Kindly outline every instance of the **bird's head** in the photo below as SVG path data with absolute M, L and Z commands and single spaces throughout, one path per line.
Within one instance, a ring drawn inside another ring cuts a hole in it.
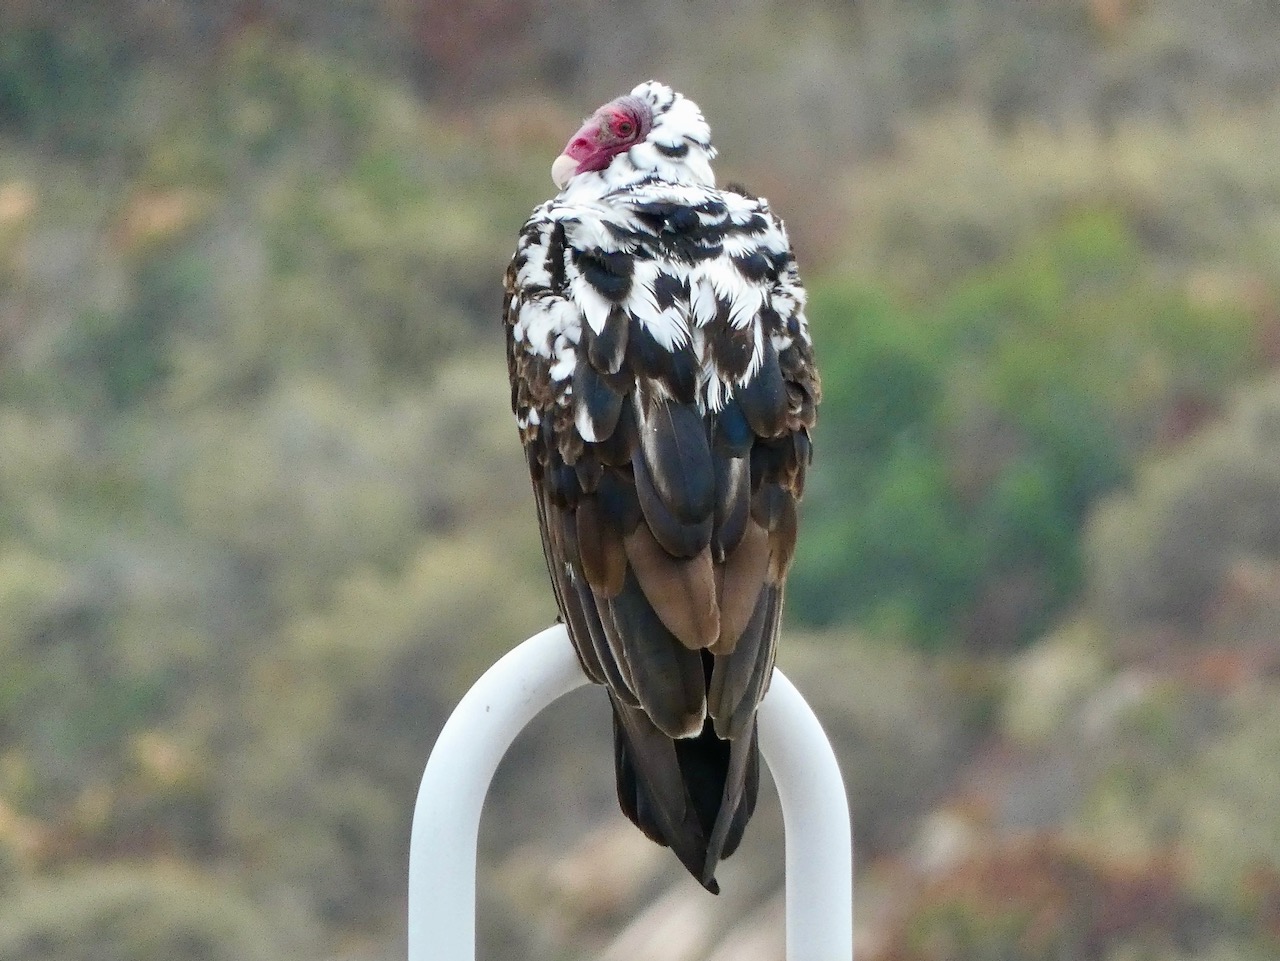
M 597 109 L 574 134 L 552 166 L 552 179 L 562 191 L 578 176 L 589 173 L 601 173 L 608 186 L 617 186 L 638 174 L 657 173 L 665 179 L 713 184 L 709 161 L 716 155 L 711 145 L 709 129 L 696 104 L 657 81 L 648 81 Z

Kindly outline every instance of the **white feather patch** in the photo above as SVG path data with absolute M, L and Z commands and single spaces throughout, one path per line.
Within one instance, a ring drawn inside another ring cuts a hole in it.
M 708 362 L 702 369 L 702 391 L 698 399 L 704 411 L 719 412 L 725 405 L 731 396 L 732 390 L 731 386 L 722 379 L 714 366 Z
M 577 362 L 576 351 L 570 346 L 565 343 L 565 349 L 556 351 L 552 364 L 549 369 L 549 375 L 553 381 L 564 381 L 571 378 Z M 557 341 L 557 348 L 559 348 L 563 341 Z
M 763 292 L 759 286 L 743 278 L 731 261 L 725 257 L 704 263 L 700 269 L 709 284 L 716 299 L 728 304 L 728 318 L 731 325 L 742 330 L 753 322 L 759 313 L 763 300 Z
M 601 438 L 597 437 L 586 404 L 577 404 L 575 408 L 575 425 L 583 440 L 592 443 L 598 442 Z
M 538 251 L 537 255 L 529 257 L 517 273 L 517 282 L 521 288 L 538 287 L 546 287 L 550 285 L 550 273 L 546 265 L 545 251 Z
M 730 311 L 730 323 L 740 330 L 757 321 L 764 298 L 764 292 L 756 285 L 747 282 L 743 282 L 735 288 L 735 294 Z
M 718 308 L 713 284 L 704 271 L 698 271 L 690 280 L 690 311 L 693 322 L 696 326 L 705 327 L 714 321 Z
M 603 330 L 612 307 L 611 302 L 598 292 L 580 273 L 575 272 L 569 280 L 570 295 L 581 311 L 584 318 L 593 331 L 598 334 Z
M 606 220 L 612 220 L 617 216 L 614 210 L 594 205 L 580 205 L 575 209 L 573 218 L 565 220 L 566 238 L 570 245 L 580 251 L 586 251 L 596 248 L 611 251 L 618 249 L 617 241 L 606 226 Z
M 659 309 L 654 291 L 657 276 L 662 269 L 672 267 L 652 261 L 639 261 L 635 264 L 630 293 L 626 305 L 642 327 L 650 333 L 658 344 L 668 351 L 676 350 L 689 343 L 690 335 L 684 310 L 679 303 L 664 309 Z
M 513 332 L 517 340 L 526 344 L 531 351 L 541 357 L 552 358 L 554 351 L 553 345 L 561 336 L 576 343 L 580 335 L 581 316 L 573 303 L 561 297 L 540 297 L 524 303 L 520 306 Z
M 764 333 L 762 324 L 756 324 L 753 331 L 753 344 L 752 355 L 745 372 L 738 383 L 743 384 L 752 379 L 759 370 L 762 363 L 764 354 L 763 347 L 763 341 Z
M 761 249 L 761 244 L 759 238 L 739 233 L 726 235 L 722 242 L 725 253 L 730 256 L 741 256 L 755 252 Z

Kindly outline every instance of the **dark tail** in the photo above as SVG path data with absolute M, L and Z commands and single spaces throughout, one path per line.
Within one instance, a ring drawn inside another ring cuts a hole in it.
M 639 708 L 630 707 L 611 698 L 614 713 L 615 761 L 619 801 L 623 813 L 653 841 L 671 848 L 685 867 L 710 893 L 720 893 L 714 874 L 719 861 L 734 853 L 754 810 L 759 784 L 759 753 L 755 719 L 751 722 L 749 734 L 730 741 L 717 738 L 709 717 L 698 737 L 674 740 L 661 732 Z

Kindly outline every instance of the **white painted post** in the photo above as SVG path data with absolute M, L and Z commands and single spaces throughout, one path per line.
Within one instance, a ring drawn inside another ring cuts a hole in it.
M 587 682 L 561 624 L 532 637 L 496 662 L 462 699 L 442 731 L 428 761 L 418 793 L 411 834 L 408 891 L 408 961 L 475 961 L 476 855 L 482 803 L 498 764 L 515 737 L 543 708 Z M 780 671 L 775 671 L 769 692 L 760 708 L 760 748 L 777 784 L 783 811 L 785 835 L 787 961 L 852 961 L 852 846 L 847 798 L 834 753 L 812 710 Z
M 411 832 L 408 890 L 408 961 L 475 961 L 476 856 L 482 804 L 498 764 L 513 740 L 541 710 L 571 691 L 588 683 L 562 624 L 540 632 L 502 657 L 468 691 L 444 726 L 427 763 L 417 797 Z
M 784 819 L 785 857 L 786 961 L 852 961 L 853 857 L 850 814 L 842 776 L 832 747 L 811 707 L 780 670 L 775 669 L 768 692 L 759 709 L 759 746 L 777 787 Z

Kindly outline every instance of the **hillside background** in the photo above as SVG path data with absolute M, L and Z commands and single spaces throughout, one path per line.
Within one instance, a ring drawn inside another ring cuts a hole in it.
M 832 0 L 588 3 L 583 0 L 61 0 L 0 0 L 0 959 L 7 961 L 389 961 L 402 956 L 409 815 L 423 761 L 450 708 L 488 663 L 554 617 L 508 400 L 499 323 L 501 276 L 523 218 L 552 191 L 549 164 L 584 114 L 653 75 L 701 103 L 721 149 L 719 175 L 767 196 L 787 220 L 807 283 L 825 393 L 780 662 L 815 705 L 838 746 L 855 813 L 858 957 L 872 961 L 1262 961 L 1280 954 L 1280 63 L 1280 7 L 1267 0 Z M 482 826 L 481 958 L 538 961 L 781 961 L 781 828 L 772 789 L 714 900 L 616 813 L 604 699 L 586 690 L 546 713 L 504 762 Z

